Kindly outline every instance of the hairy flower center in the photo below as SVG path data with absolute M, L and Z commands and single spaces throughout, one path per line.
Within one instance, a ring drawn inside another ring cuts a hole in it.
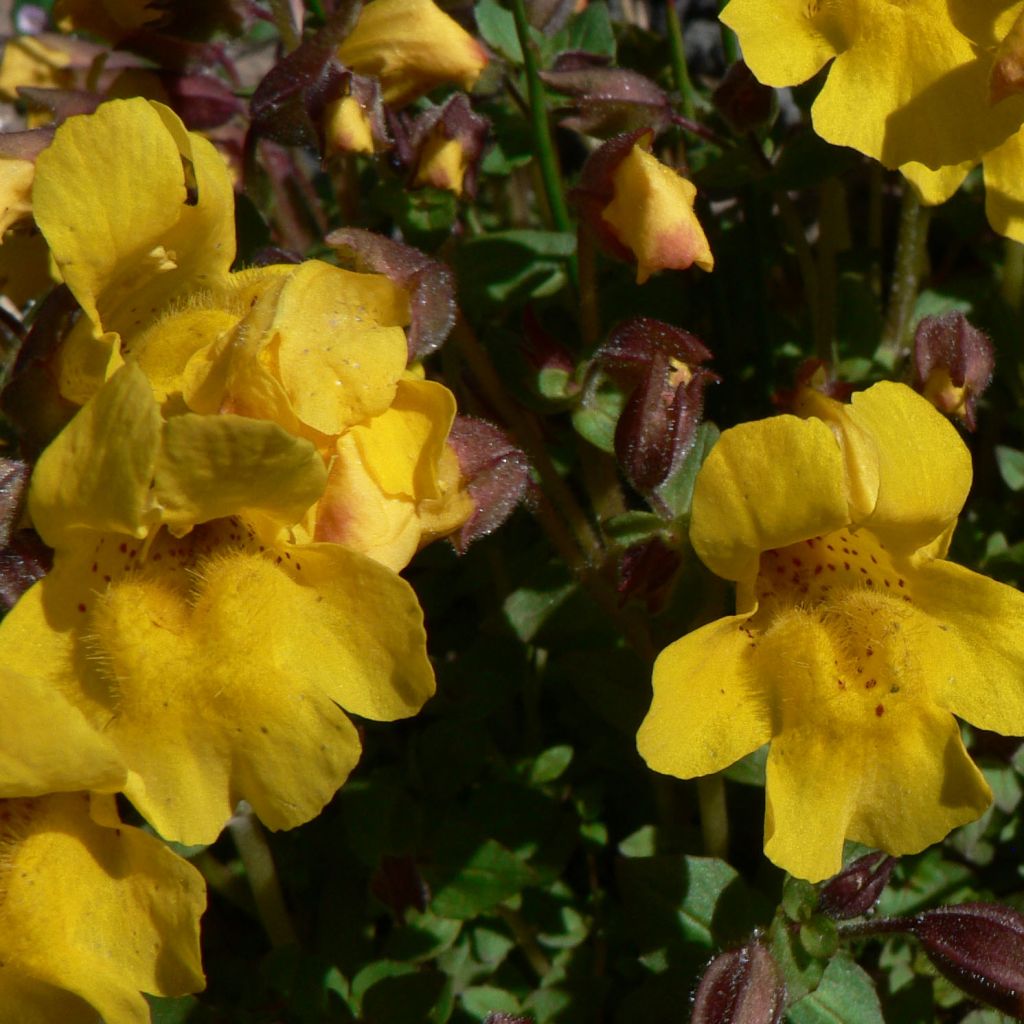
M 755 589 L 759 610 L 743 627 L 773 681 L 777 708 L 784 721 L 790 711 L 805 717 L 850 723 L 868 718 L 882 719 L 910 691 L 920 697 L 922 682 L 913 654 L 913 599 L 908 583 L 881 542 L 867 531 L 844 530 L 762 553 Z

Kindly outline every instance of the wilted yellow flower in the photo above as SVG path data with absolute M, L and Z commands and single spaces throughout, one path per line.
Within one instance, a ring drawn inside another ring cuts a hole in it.
M 101 1018 L 107 1024 L 149 1024 L 150 1010 L 141 992 L 177 997 L 204 988 L 199 949 L 199 918 L 206 904 L 201 874 L 155 838 L 118 822 L 111 797 L 96 803 L 83 793 L 0 800 L 0 947 L 2 1019 L 20 1024 L 92 1024 Z
M 984 160 L 988 215 L 995 229 L 1024 241 L 1024 184 L 1018 170 L 1024 151 L 1024 98 L 1019 70 L 1024 50 L 1024 33 L 1020 25 L 1024 4 L 950 4 L 942 0 L 913 0 L 895 5 L 884 0 L 841 0 L 827 3 L 798 0 L 730 0 L 721 17 L 739 36 L 746 62 L 761 81 L 774 87 L 802 83 L 832 60 L 826 81 L 811 110 L 815 130 L 830 143 L 852 147 L 904 173 L 919 189 L 925 202 L 942 202 L 954 192 L 970 168 Z
M 71 62 L 70 54 L 58 45 L 48 45 L 47 41 L 28 35 L 8 38 L 3 46 L 3 53 L 0 59 L 0 98 L 10 101 L 18 100 L 18 87 L 69 88 L 73 82 L 68 66 Z M 59 36 L 54 42 L 60 43 Z
M 489 60 L 482 46 L 431 0 L 372 0 L 364 6 L 354 29 L 339 47 L 338 58 L 345 65 L 360 74 L 374 76 L 380 79 L 385 103 L 401 106 L 445 83 L 453 83 L 470 90 Z
M 737 614 L 703 626 L 662 651 L 654 668 L 654 701 L 638 735 L 639 750 L 653 769 L 685 778 L 713 773 L 769 742 L 764 851 L 773 861 L 797 876 L 817 881 L 840 869 L 844 837 L 897 854 L 917 852 L 983 812 L 992 798 L 988 785 L 963 748 L 954 714 L 988 731 L 1024 733 L 1024 595 L 945 560 L 948 544 L 971 481 L 970 455 L 952 426 L 923 398 L 903 385 L 883 383 L 855 396 L 848 407 L 812 392 L 804 396 L 808 420 L 785 415 L 726 430 L 698 476 L 693 501 L 691 539 L 698 556 L 717 574 L 737 583 Z
M 661 162 L 647 150 L 651 136 L 647 134 L 637 141 L 612 173 L 613 198 L 600 214 L 619 242 L 634 254 L 637 261 L 637 283 L 643 284 L 653 273 L 667 269 L 685 269 L 695 264 L 704 271 L 712 271 L 714 263 L 709 244 L 693 208 L 696 190 L 692 183 Z

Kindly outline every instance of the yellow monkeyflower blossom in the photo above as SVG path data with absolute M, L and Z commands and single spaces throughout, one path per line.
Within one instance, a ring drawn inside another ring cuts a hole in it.
M 487 54 L 479 43 L 431 0 L 371 0 L 361 11 L 355 27 L 338 49 L 338 60 L 357 73 L 380 78 L 384 102 L 398 106 L 406 104 L 441 84 L 452 83 L 470 90 L 488 61 Z
M 637 284 L 643 284 L 654 273 L 666 269 L 686 269 L 695 264 L 705 271 L 713 270 L 714 262 L 706 236 L 693 209 L 696 187 L 649 152 L 651 137 L 648 133 L 640 138 L 612 173 L 613 198 L 600 214 L 617 241 L 633 254 L 637 261 Z
M 811 110 L 815 130 L 830 143 L 852 147 L 907 175 L 928 203 L 942 202 L 954 192 L 970 168 L 983 160 L 989 218 L 996 230 L 1024 240 L 1024 187 L 1017 169 L 1024 152 L 1024 98 L 1019 70 L 1024 56 L 1023 3 L 953 3 L 940 0 L 910 0 L 895 5 L 885 0 L 731 0 L 722 13 L 722 20 L 738 34 L 747 63 L 761 82 L 778 87 L 804 82 L 831 61 L 827 79 Z
M 201 874 L 148 833 L 118 823 L 111 797 L 92 802 L 86 793 L 70 793 L 23 799 L 0 799 L 0 1019 L 21 1024 L 96 1024 L 149 1024 L 150 1010 L 141 992 L 167 996 L 179 996 L 205 987 L 199 956 L 199 918 L 206 904 Z
M 818 881 L 840 869 L 844 837 L 897 854 L 917 852 L 983 812 L 992 798 L 988 785 L 963 748 L 954 714 L 983 729 L 1018 735 L 1024 731 L 1024 595 L 944 559 L 971 480 L 970 455 L 952 426 L 923 398 L 901 384 L 881 383 L 855 396 L 847 407 L 815 393 L 805 396 L 807 419 L 786 415 L 741 425 L 723 433 L 698 476 L 693 500 L 691 538 L 695 551 L 713 572 L 737 584 L 737 613 L 704 626 L 668 646 L 654 665 L 654 701 L 638 735 L 639 750 L 653 769 L 684 778 L 717 772 L 768 742 L 765 854 L 797 876 Z

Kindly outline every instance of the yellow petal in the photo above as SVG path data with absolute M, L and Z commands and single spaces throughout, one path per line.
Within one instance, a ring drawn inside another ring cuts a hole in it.
M 985 5 L 977 24 L 957 10 L 955 19 L 947 0 L 919 0 L 912 4 L 893 5 L 886 0 L 853 0 L 841 7 L 829 5 L 837 24 L 835 38 L 843 40 L 824 86 L 812 109 L 814 129 L 831 143 L 853 147 L 893 168 L 917 161 L 933 169 L 977 160 L 1019 128 L 1024 112 L 1024 97 L 1015 96 L 992 107 L 989 101 L 989 79 L 992 64 L 993 8 Z
M 400 380 L 398 384 L 394 401 L 389 409 L 365 424 L 353 427 L 351 431 L 367 468 L 386 495 L 406 495 L 414 500 L 439 497 L 438 466 L 456 411 L 455 397 L 445 386 L 430 381 Z
M 914 704 L 904 714 L 888 713 L 879 718 L 876 735 L 840 735 L 812 727 L 785 733 L 772 741 L 767 766 L 765 853 L 775 863 L 795 876 L 818 882 L 841 869 L 844 836 L 897 855 L 915 853 L 942 839 L 951 829 L 980 817 L 992 799 L 988 786 L 964 750 L 954 718 L 938 709 Z
M 1020 170 L 1024 156 L 1024 129 L 1010 136 L 1006 142 L 985 154 L 983 163 L 986 203 L 986 213 L 990 224 L 995 231 L 1020 243 L 1024 243 L 1024 186 Z
M 273 423 L 230 415 L 206 416 L 188 414 L 172 417 L 163 427 L 163 443 L 156 461 L 153 496 L 160 509 L 160 521 L 176 529 L 231 515 L 258 512 L 281 525 L 295 524 L 322 493 L 328 476 L 322 460 L 309 441 L 289 434 Z
M 841 450 L 831 430 L 819 420 L 780 416 L 739 425 L 724 432 L 700 470 L 694 490 L 690 537 L 696 553 L 713 572 L 727 579 L 740 580 L 756 574 L 760 552 L 837 530 L 849 522 L 848 494 Z
M 883 382 L 853 396 L 847 415 L 849 420 L 873 440 L 876 449 L 872 456 L 877 466 L 879 485 L 877 501 L 871 514 L 860 521 L 892 546 L 907 552 L 925 546 L 943 533 L 957 518 L 971 485 L 972 469 L 970 454 L 951 423 L 925 399 L 905 385 Z
M 444 83 L 451 82 L 469 90 L 487 63 L 486 53 L 479 44 L 431 0 L 373 0 L 364 6 L 354 29 L 341 45 L 337 54 L 340 61 L 357 73 L 380 78 L 384 102 L 393 105 L 402 105 Z
M 386 495 L 368 468 L 351 431 L 338 440 L 325 491 L 318 506 L 314 537 L 317 541 L 343 545 L 366 556 L 396 572 L 404 568 L 418 549 L 421 537 L 421 529 L 412 497 Z
M 830 6 L 801 0 L 777 0 L 769 4 L 756 0 L 731 0 L 720 13 L 721 21 L 736 32 L 741 42 L 744 60 L 759 80 L 766 84 L 780 87 L 799 84 L 812 76 L 841 49 L 838 28 Z
M 382 275 L 352 273 L 313 259 L 297 266 L 279 293 L 265 344 L 275 343 L 270 352 L 276 357 L 280 380 L 300 421 L 325 434 L 336 435 L 348 426 L 388 409 L 407 360 L 407 343 L 401 325 L 409 321 L 408 295 Z
M 1016 590 L 948 561 L 925 562 L 912 576 L 913 600 L 923 614 L 915 625 L 919 638 L 917 649 L 935 701 L 975 726 L 1009 735 L 1024 734 L 1024 640 L 1021 633 L 1024 622 L 1024 596 Z
M 914 162 L 902 165 L 899 169 L 906 179 L 914 186 L 922 203 L 926 205 L 936 205 L 946 202 L 956 191 L 977 161 L 968 161 L 963 163 L 931 170 L 923 164 Z
M 149 386 L 138 367 L 126 366 L 82 408 L 40 457 L 32 477 L 28 504 L 34 525 L 45 541 L 54 548 L 69 544 L 78 530 L 116 531 L 141 539 L 152 519 L 149 490 L 160 442 L 161 420 Z
M 429 186 L 450 191 L 457 195 L 462 195 L 463 183 L 468 166 L 467 154 L 458 139 L 445 137 L 441 132 L 435 131 L 429 136 L 423 145 L 416 168 L 414 184 L 418 186 Z
M 676 641 L 659 655 L 654 668 L 652 705 L 638 732 L 638 751 L 652 769 L 684 779 L 712 773 L 730 765 L 772 738 L 769 706 L 751 671 L 752 639 L 746 631 L 749 616 L 732 616 L 710 623 Z
M 31 161 L 13 158 L 0 158 L 0 237 L 15 223 L 32 217 L 32 188 L 35 172 L 35 166 Z
M 325 145 L 328 155 L 343 152 L 373 154 L 375 148 L 371 123 L 366 113 L 355 97 L 348 95 L 327 104 L 324 113 L 324 127 Z
M 97 338 L 105 331 L 127 336 L 145 326 L 178 294 L 211 287 L 226 274 L 234 256 L 233 190 L 228 170 L 212 145 L 200 136 L 186 133 L 173 113 L 139 98 L 105 103 L 93 114 L 69 118 L 57 131 L 53 142 L 37 159 L 33 199 L 36 221 L 47 239 L 64 279 L 85 311 Z M 66 397 L 83 402 L 101 382 L 68 378 L 61 383 Z M 117 154 L 116 159 L 104 159 L 103 154 Z
M 69 794 L 0 803 L 0 825 L 5 853 L 5 868 L 0 883 L 0 995 L 5 1019 L 28 1022 L 57 1021 L 69 1024 L 90 1024 L 100 1016 L 107 1024 L 149 1024 L 149 1007 L 139 990 L 172 997 L 201 989 L 204 983 L 199 956 L 199 917 L 205 906 L 203 877 L 152 836 L 132 827 L 106 828 L 91 820 L 87 794 Z
M 694 264 L 706 271 L 713 269 L 713 259 L 706 237 L 693 209 L 696 190 L 693 185 L 637 144 L 613 172 L 614 198 L 602 211 L 602 219 L 610 225 L 619 241 L 634 253 L 637 260 L 637 283 L 644 283 L 652 273 L 665 269 L 686 269 Z
M 71 88 L 73 76 L 66 70 L 70 60 L 69 53 L 55 46 L 48 45 L 42 40 L 30 35 L 7 37 L 4 43 L 2 60 L 0 60 L 0 97 L 12 103 L 19 99 L 18 87 Z

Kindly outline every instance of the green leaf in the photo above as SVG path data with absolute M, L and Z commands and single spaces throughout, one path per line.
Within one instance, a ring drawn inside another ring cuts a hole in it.
M 437 916 L 464 920 L 488 910 L 519 892 L 535 880 L 535 872 L 512 852 L 493 840 L 487 839 L 471 850 L 459 849 L 467 844 L 455 840 L 448 850 L 438 851 L 434 863 L 426 873 L 432 878 L 434 892 L 431 909 Z
M 517 34 L 513 14 L 504 8 L 495 0 L 480 0 L 475 9 L 475 18 L 479 34 L 489 46 L 514 64 L 521 65 L 524 59 Z
M 834 958 L 826 969 L 817 988 L 791 1006 L 785 1018 L 791 1024 L 885 1024 L 875 986 L 870 976 L 846 955 Z
M 150 1005 L 152 1024 L 186 1024 L 198 1004 L 198 1000 L 192 996 L 186 996 L 175 998 L 169 998 L 145 995 Z
M 601 0 L 596 0 L 571 19 L 567 27 L 567 51 L 583 51 L 593 54 L 614 58 L 616 49 L 615 35 L 609 15 L 607 5 Z
M 995 450 L 996 460 L 1001 476 L 1008 487 L 1013 491 L 1018 492 L 1024 489 L 1024 452 L 1006 446 L 996 445 Z
M 361 1020 L 383 1024 L 444 1024 L 450 1017 L 454 1002 L 450 979 L 440 972 L 421 971 L 384 978 L 368 990 L 363 998 Z
M 537 574 L 533 582 L 514 591 L 505 599 L 503 607 L 506 618 L 519 639 L 525 643 L 531 642 L 549 617 L 576 591 L 577 586 L 573 581 L 566 582 L 565 569 L 560 566 L 546 566 Z
M 504 990 L 495 987 L 482 985 L 468 987 L 459 996 L 461 1008 L 474 1019 L 482 1021 L 491 1013 L 503 1012 L 513 1014 L 518 1013 L 520 1006 L 519 1001 L 511 994 Z
M 558 745 L 550 748 L 542 752 L 533 763 L 529 776 L 532 783 L 539 784 L 555 781 L 565 772 L 572 760 L 574 752 L 572 747 L 567 745 Z
M 817 902 L 817 891 L 815 886 L 805 880 L 788 875 L 784 884 L 781 906 L 788 918 L 793 921 L 807 921 L 814 912 Z
M 579 434 L 596 447 L 609 454 L 614 454 L 614 438 L 616 426 L 625 403 L 625 397 L 616 383 L 602 373 L 586 389 L 572 415 L 573 426 Z
M 700 424 L 695 434 L 693 446 L 677 469 L 658 489 L 657 493 L 676 517 L 684 517 L 689 515 L 697 474 L 720 435 L 720 431 L 714 423 L 707 421 Z

